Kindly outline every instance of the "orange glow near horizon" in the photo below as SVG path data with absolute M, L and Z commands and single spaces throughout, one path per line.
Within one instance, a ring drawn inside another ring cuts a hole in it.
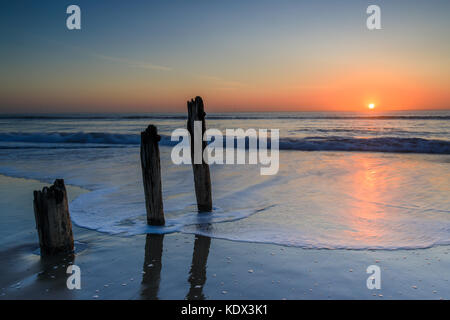
M 417 69 L 416 73 L 411 73 L 410 68 L 388 64 L 363 67 L 362 62 L 354 61 L 352 68 L 343 70 L 337 67 L 330 69 L 319 67 L 303 72 L 300 67 L 292 67 L 289 73 L 283 71 L 283 65 L 268 71 L 249 69 L 247 75 L 239 72 L 219 78 L 200 76 L 172 71 L 153 74 L 147 70 L 131 69 L 118 65 L 110 66 L 99 63 L 95 67 L 101 71 L 86 79 L 84 75 L 92 73 L 90 64 L 79 65 L 78 73 L 66 81 L 60 81 L 60 75 L 56 70 L 49 74 L 48 70 L 32 73 L 18 84 L 9 83 L 0 90 L 0 104 L 8 107 L 14 112 L 18 110 L 48 112 L 184 112 L 187 100 L 198 95 L 203 97 L 208 112 L 331 111 L 335 112 L 344 111 L 364 112 L 369 110 L 378 112 L 398 110 L 425 110 L 450 109 L 450 95 L 446 81 L 441 76 L 429 77 L 426 71 Z M 120 76 L 115 74 L 121 70 Z
M 194 5 L 185 1 L 175 5 L 164 2 L 157 6 L 145 0 L 137 6 L 110 6 L 111 14 L 121 19 L 111 19 L 111 15 L 96 15 L 88 31 L 66 33 L 64 29 L 51 27 L 47 23 L 59 21 L 60 15 L 54 15 L 59 7 L 48 4 L 24 11 L 20 5 L 11 4 L 6 11 L 11 16 L 31 15 L 20 20 L 24 25 L 18 26 L 15 19 L 3 19 L 9 36 L 2 40 L 0 86 L 0 113 L 74 113 L 186 112 L 186 100 L 200 95 L 205 102 L 207 112 L 299 112 L 303 111 L 356 112 L 380 112 L 416 110 L 450 110 L 450 69 L 448 33 L 450 22 L 447 4 L 422 4 L 412 11 L 404 10 L 403 5 L 389 2 L 389 21 L 383 30 L 368 31 L 363 20 L 365 8 L 342 2 L 327 0 L 327 5 L 310 1 L 292 1 L 245 4 L 219 2 L 206 5 Z M 44 24 L 37 37 L 34 27 L 38 16 Z M 97 12 L 99 4 L 84 4 L 84 10 Z M 203 19 L 190 19 L 191 14 L 200 15 Z M 374 111 L 367 108 L 372 102 L 375 106 Z

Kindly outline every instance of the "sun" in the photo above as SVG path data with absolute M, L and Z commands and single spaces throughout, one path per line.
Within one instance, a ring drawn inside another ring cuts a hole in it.
M 370 103 L 368 106 L 369 109 L 374 109 L 375 108 L 375 104 L 374 103 Z

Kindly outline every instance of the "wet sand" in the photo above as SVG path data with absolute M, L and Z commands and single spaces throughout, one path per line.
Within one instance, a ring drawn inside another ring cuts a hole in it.
M 411 250 L 321 250 L 231 241 L 180 233 L 161 235 L 113 236 L 74 226 L 76 254 L 42 261 L 38 253 L 38 242 L 32 206 L 32 191 L 46 184 L 36 181 L 0 176 L 0 299 L 446 299 L 450 298 L 450 246 L 440 246 L 427 249 Z M 71 262 L 81 267 L 81 290 L 68 290 L 66 286 L 66 268 Z M 381 269 L 381 290 L 369 290 L 366 286 L 367 275 L 366 268 L 370 265 L 378 265 Z M 73 199 L 85 191 L 76 187 L 68 186 L 69 199 Z

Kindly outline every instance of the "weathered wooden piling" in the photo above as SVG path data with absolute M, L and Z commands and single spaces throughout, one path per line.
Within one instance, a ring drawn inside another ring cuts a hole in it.
M 193 168 L 197 206 L 199 211 L 212 211 L 212 201 L 211 182 L 209 166 L 205 161 L 203 157 L 203 151 L 207 145 L 205 141 L 203 141 L 203 136 L 206 130 L 204 106 L 202 98 L 198 96 L 187 103 L 188 112 L 187 129 L 190 133 L 191 151 L 191 159 Z M 195 132 L 195 121 L 201 121 L 201 132 Z M 198 146 L 201 147 L 201 153 L 199 152 L 195 156 L 195 140 L 197 140 Z
M 163 208 L 161 176 L 160 155 L 158 142 L 160 141 L 160 137 L 157 133 L 157 128 L 153 125 L 149 125 L 147 129 L 141 133 L 141 143 L 140 154 L 143 180 L 147 215 L 147 223 L 150 225 L 164 225 L 165 221 Z
M 63 179 L 57 179 L 51 187 L 45 187 L 40 191 L 34 191 L 34 209 L 36 225 L 38 232 L 41 251 L 41 255 L 50 255 L 73 252 L 74 248 L 74 243 L 66 190 Z

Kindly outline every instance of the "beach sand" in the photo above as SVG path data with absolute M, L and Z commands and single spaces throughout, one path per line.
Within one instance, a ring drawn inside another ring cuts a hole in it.
M 450 246 L 442 246 L 413 250 L 343 250 L 309 249 L 223 240 L 188 234 L 177 233 L 161 235 L 114 236 L 74 226 L 73 230 L 76 243 L 76 252 L 74 256 L 60 257 L 46 261 L 41 259 L 38 253 L 38 241 L 32 205 L 32 191 L 46 185 L 37 181 L 0 176 L 0 299 L 379 299 L 450 299 Z M 69 290 L 66 286 L 66 267 L 72 262 L 81 268 L 81 290 Z M 365 272 L 369 265 L 378 265 L 381 269 L 381 290 L 369 290 L 365 284 L 369 275 Z M 77 187 L 66 186 L 71 200 L 86 191 Z

